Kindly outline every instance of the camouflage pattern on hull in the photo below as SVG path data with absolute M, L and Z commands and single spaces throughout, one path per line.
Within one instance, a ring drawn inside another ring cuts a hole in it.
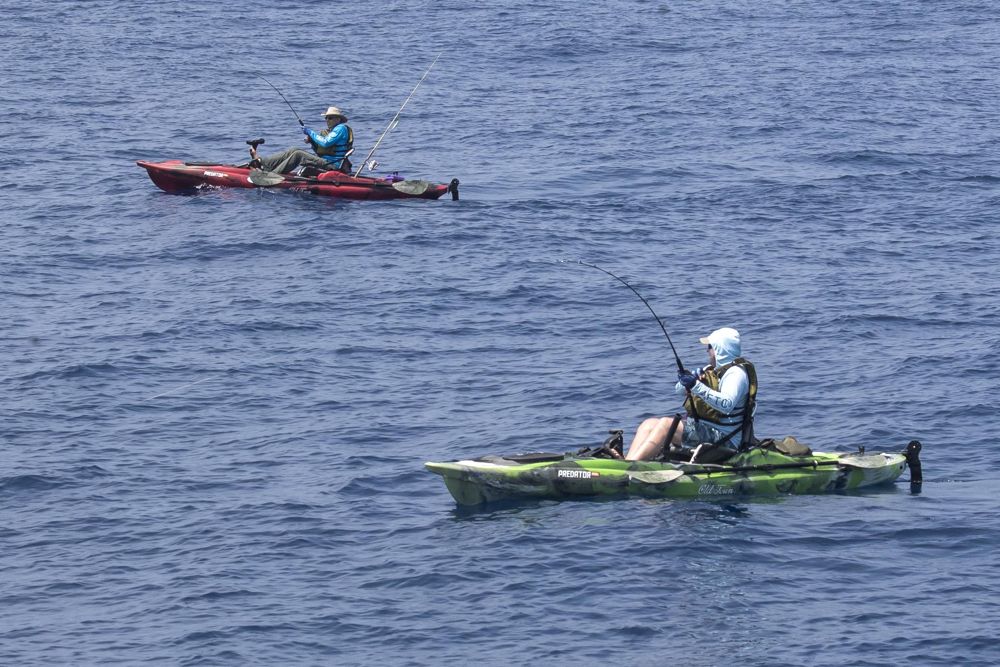
M 427 462 L 425 467 L 443 477 L 448 489 L 459 505 L 474 505 L 508 499 L 546 498 L 555 499 L 629 495 L 656 498 L 686 498 L 818 493 L 857 489 L 895 481 L 907 467 L 906 457 L 900 453 L 859 454 L 855 453 L 817 453 L 804 457 L 788 456 L 771 450 L 755 449 L 737 455 L 718 465 L 637 461 L 552 455 L 552 460 L 523 463 L 497 456 L 446 463 Z

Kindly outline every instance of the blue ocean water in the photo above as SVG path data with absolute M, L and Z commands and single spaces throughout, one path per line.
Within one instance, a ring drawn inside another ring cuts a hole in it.
M 967 1 L 719 2 L 493 3 L 423 2 L 186 4 L 59 0 L 4 4 L 0 38 L 1 142 L 10 161 L 0 188 L 3 241 L 0 400 L 0 664 L 273 664 L 992 665 L 1000 661 L 997 480 L 998 268 L 1000 11 Z M 818 449 L 896 450 L 915 437 L 925 443 L 923 493 L 901 484 L 860 494 L 720 502 L 539 502 L 462 511 L 422 462 L 528 450 L 567 451 L 676 408 L 673 359 L 657 324 L 633 294 L 603 274 L 558 259 L 592 261 L 631 280 L 662 316 L 685 362 L 701 364 L 699 337 L 719 325 L 737 326 L 760 373 L 759 435 L 794 435 Z M 439 181 L 461 178 L 462 201 L 344 202 L 267 190 L 165 195 L 133 164 L 136 159 L 244 160 L 246 139 L 263 135 L 276 150 L 301 142 L 295 117 L 258 74 L 277 84 L 301 116 L 317 126 L 330 103 L 348 109 L 360 153 L 366 153 L 437 54 L 438 61 L 379 150 L 380 170 Z

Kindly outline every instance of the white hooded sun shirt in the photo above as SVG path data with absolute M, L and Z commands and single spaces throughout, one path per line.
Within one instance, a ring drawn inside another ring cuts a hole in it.
M 724 427 L 741 426 L 743 416 L 731 414 L 744 408 L 749 391 L 749 379 L 743 368 L 733 365 L 722 375 L 719 391 L 714 391 L 699 380 L 690 391 L 714 408 L 730 416 L 719 422 L 711 422 Z M 730 363 L 741 355 L 741 344 L 739 331 L 731 328 L 721 328 L 712 332 L 708 337 L 708 342 L 714 350 L 716 359 L 715 367 L 720 368 Z M 685 394 L 684 386 L 679 381 L 675 386 L 675 393 Z M 695 370 L 695 375 L 700 375 L 702 368 Z

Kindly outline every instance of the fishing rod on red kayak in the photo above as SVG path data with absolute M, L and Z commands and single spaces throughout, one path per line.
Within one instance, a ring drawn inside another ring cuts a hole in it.
M 434 60 L 424 73 L 411 92 L 407 97 L 388 125 L 371 150 L 365 158 L 354 175 L 356 177 L 368 166 L 369 161 L 384 138 L 397 124 L 399 116 L 413 95 L 439 59 L 443 51 L 436 56 Z
M 305 127 L 304 123 L 295 110 L 282 93 L 277 87 L 260 74 L 255 75 L 263 80 L 278 93 L 286 104 L 290 109 L 297 119 L 301 127 Z
M 661 319 L 655 312 L 646 298 L 641 295 L 634 287 L 622 278 L 611 272 L 597 265 L 585 262 L 581 260 L 575 260 L 578 264 L 592 268 L 602 272 L 610 276 L 620 282 L 631 290 L 645 305 L 653 315 L 666 337 L 674 356 L 679 373 L 685 373 L 687 372 L 665 327 Z M 690 389 L 685 386 L 685 391 L 690 401 L 691 408 L 694 409 L 694 400 Z M 692 416 L 696 422 L 700 420 L 697 412 L 692 411 Z M 676 423 L 669 433 L 668 440 L 672 439 L 674 430 Z M 560 260 L 564 262 L 567 260 Z

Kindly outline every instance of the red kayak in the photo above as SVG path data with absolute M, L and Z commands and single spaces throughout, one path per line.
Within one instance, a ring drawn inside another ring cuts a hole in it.
M 322 172 L 315 176 L 302 176 L 269 172 L 242 166 L 168 160 L 163 162 L 137 161 L 137 165 L 146 169 L 154 184 L 167 193 L 189 193 L 202 187 L 270 188 L 312 193 L 318 195 L 360 200 L 416 199 L 438 199 L 447 192 L 451 193 L 453 201 L 458 199 L 458 179 L 454 179 L 448 184 L 438 184 L 422 180 L 408 180 L 393 176 L 386 178 L 357 177 L 337 171 Z

